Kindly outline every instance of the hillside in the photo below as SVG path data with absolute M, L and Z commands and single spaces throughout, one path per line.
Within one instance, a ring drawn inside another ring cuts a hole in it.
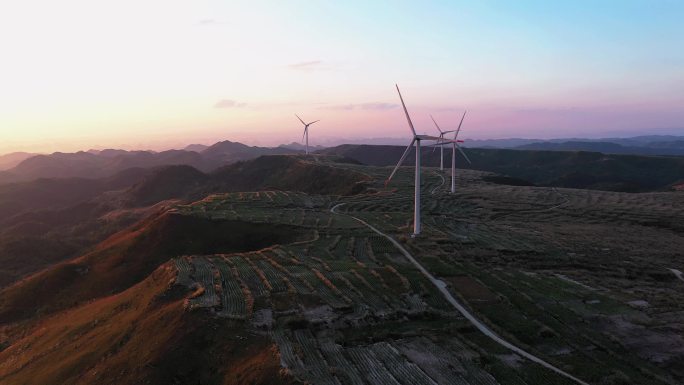
M 313 194 L 347 195 L 357 193 L 364 189 L 363 182 L 369 179 L 366 175 L 355 171 L 335 167 L 329 164 L 316 163 L 301 157 L 281 155 L 272 155 L 228 165 L 206 174 L 187 166 L 170 166 L 156 171 L 130 189 L 126 194 L 128 201 L 135 205 L 143 205 L 169 198 L 199 199 L 211 193 L 239 191 L 279 190 L 295 190 Z
M 149 170 L 137 169 L 129 169 L 108 178 L 98 179 L 40 179 L 28 182 L 0 185 L 0 288 L 5 286 L 24 276 L 66 259 L 77 255 L 106 237 L 146 215 L 146 209 L 128 210 L 122 207 L 115 197 L 118 191 L 124 191 L 147 174 Z M 104 217 L 108 212 L 121 211 L 115 216 Z
M 199 312 L 186 312 L 186 304 L 193 290 L 173 283 L 177 273 L 172 264 L 166 263 L 155 269 L 147 278 L 118 294 L 104 297 L 74 309 L 45 319 L 39 328 L 0 352 L 0 379 L 3 384 L 144 384 L 196 383 L 245 384 L 292 384 L 293 380 L 280 374 L 279 361 L 268 338 L 245 333 L 243 329 L 230 320 L 210 318 Z
M 215 220 L 177 215 L 163 210 L 112 236 L 98 245 L 89 254 L 56 265 L 16 283 L 0 292 L 0 319 L 4 322 L 21 320 L 36 314 L 49 314 L 85 301 L 121 291 L 142 280 L 162 263 L 175 256 L 192 254 L 228 253 L 256 249 L 288 241 L 294 241 L 310 235 L 295 227 L 249 223 L 237 220 Z M 28 295 L 33 299 L 28 302 L 23 299 Z
M 95 179 L 77 178 L 65 178 L 61 179 L 53 178 L 43 178 L 32 181 L 0 185 L 0 226 L 12 219 L 13 216 L 27 211 L 34 212 L 49 209 L 62 209 L 92 199 L 105 192 L 125 189 L 142 180 L 150 171 L 138 168 L 131 168 L 106 178 Z
M 457 153 L 456 163 L 458 168 L 488 171 L 524 180 L 537 185 L 614 191 L 637 192 L 667 190 L 674 184 L 684 179 L 684 157 L 664 157 L 629 155 L 606 155 L 601 153 L 576 151 L 571 152 L 468 148 L 464 150 L 473 164 L 468 164 L 461 154 Z M 404 147 L 392 146 L 343 145 L 321 151 L 324 154 L 348 157 L 365 164 L 377 166 L 393 166 L 402 155 Z M 439 166 L 439 151 L 432 152 L 429 147 L 422 153 L 421 163 L 425 166 Z M 413 165 L 415 157 L 415 153 L 412 149 L 403 165 Z M 445 166 L 449 166 L 452 152 L 445 149 Z
M 358 172 L 337 168 L 330 164 L 317 163 L 291 156 L 269 156 L 228 166 L 207 175 L 189 166 L 168 166 L 155 169 L 130 169 L 104 179 L 43 179 L 30 182 L 0 185 L 0 277 L 0 288 L 41 269 L 86 252 L 98 242 L 127 226 L 166 207 L 168 200 L 189 200 L 200 199 L 211 193 L 235 191 L 253 191 L 266 189 L 299 190 L 315 194 L 345 195 L 361 191 L 368 177 Z
M 49 155 L 39 155 L 31 157 L 23 161 L 0 176 L 0 184 L 5 183 L 30 181 L 41 178 L 72 178 L 93 179 L 106 178 L 131 168 L 151 168 L 171 164 L 187 164 L 199 168 L 208 167 L 205 160 L 198 153 L 178 150 L 174 150 L 157 153 L 142 151 L 105 150 L 94 153 L 89 152 L 67 153 L 56 153 Z

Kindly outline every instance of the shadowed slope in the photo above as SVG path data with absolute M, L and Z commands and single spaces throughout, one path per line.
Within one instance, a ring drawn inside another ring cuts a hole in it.
M 280 365 L 268 338 L 245 333 L 241 327 L 227 320 L 208 317 L 201 311 L 188 312 L 184 310 L 184 299 L 189 294 L 185 288 L 173 285 L 176 270 L 169 264 L 164 264 L 143 281 L 122 293 L 95 301 L 44 320 L 27 335 L 0 353 L 0 381 L 4 384 L 135 384 L 145 383 L 260 384 L 287 384 L 293 382 L 279 374 Z
M 143 279 L 162 263 L 178 255 L 240 252 L 300 240 L 308 236 L 305 231 L 294 226 L 208 219 L 165 212 L 144 220 L 114 235 L 98 245 L 94 251 L 81 257 L 56 265 L 16 283 L 0 292 L 0 323 L 7 323 L 32 317 L 38 314 L 47 314 L 74 306 L 84 301 L 122 291 Z

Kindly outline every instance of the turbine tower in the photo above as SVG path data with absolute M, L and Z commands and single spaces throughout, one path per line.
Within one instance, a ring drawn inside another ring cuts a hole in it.
M 461 129 L 467 111 L 465 111 L 458 126 L 457 130 L 447 131 L 451 132 L 455 131 L 454 138 L 453 140 L 447 140 L 443 139 L 435 145 L 439 145 L 442 149 L 445 144 L 451 143 L 452 147 L 452 154 L 451 177 L 451 194 L 455 193 L 455 167 L 456 149 L 458 149 L 464 157 L 469 164 L 473 164 L 459 145 L 459 143 L 463 143 L 463 141 L 457 139 Z M 437 125 L 433 117 L 433 121 L 437 127 Z M 443 134 L 439 136 L 443 138 Z
M 390 181 L 409 153 L 412 146 L 415 144 L 416 159 L 415 164 L 414 198 L 414 230 L 412 236 L 414 237 L 420 234 L 421 230 L 420 211 L 420 198 L 421 176 L 420 172 L 421 168 L 421 140 L 433 140 L 440 141 L 439 137 L 424 135 L 417 135 L 399 89 L 398 85 L 395 85 L 401 101 L 412 136 L 412 140 L 405 150 L 399 161 L 385 183 L 386 186 Z
M 439 137 L 440 141 L 444 141 L 444 135 L 447 133 L 453 132 L 456 130 L 442 131 L 435 120 L 431 114 L 430 116 L 431 118 L 436 127 L 440 133 Z M 444 147 L 440 145 L 440 171 L 444 171 Z M 437 147 L 433 148 L 433 153 L 436 148 Z
M 306 139 L 306 146 L 305 144 L 306 151 L 305 149 L 307 156 L 309 153 L 309 147 L 308 143 L 309 141 L 308 134 L 308 130 L 309 126 L 319 121 L 320 120 L 313 121 L 309 123 L 305 123 L 296 113 L 295 115 L 300 121 L 304 126 L 303 140 Z

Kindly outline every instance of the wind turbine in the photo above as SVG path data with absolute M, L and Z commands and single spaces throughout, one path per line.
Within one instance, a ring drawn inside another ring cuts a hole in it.
M 296 113 L 295 115 L 300 121 L 304 126 L 303 140 L 304 139 L 306 139 L 306 152 L 307 156 L 309 154 L 308 137 L 308 130 L 309 126 L 319 121 L 321 120 L 319 120 L 313 121 L 309 123 L 305 123 Z
M 416 159 L 415 164 L 414 198 L 414 225 L 413 238 L 421 233 L 420 211 L 420 198 L 421 176 L 420 172 L 421 168 L 420 162 L 421 160 L 421 140 L 433 140 L 440 141 L 439 137 L 424 135 L 417 135 L 402 96 L 399 89 L 398 85 L 395 85 L 401 101 L 412 136 L 412 140 L 405 150 L 399 161 L 385 183 L 386 186 L 395 174 L 398 169 L 404 161 L 410 151 L 411 147 L 415 144 Z
M 431 118 L 436 127 L 440 133 L 439 137 L 440 141 L 444 141 L 444 135 L 447 133 L 453 132 L 456 130 L 442 131 L 441 129 L 437 123 L 432 115 L 430 115 Z M 444 147 L 440 145 L 440 171 L 444 171 Z M 437 147 L 433 148 L 433 153 L 436 148 Z
M 442 149 L 445 144 L 451 143 L 452 147 L 452 154 L 451 177 L 451 194 L 455 193 L 455 167 L 456 149 L 458 149 L 464 157 L 469 164 L 473 164 L 472 163 L 458 143 L 463 143 L 463 141 L 457 139 L 461 129 L 467 111 L 465 111 L 462 117 L 458 127 L 456 130 L 448 131 L 449 132 L 455 131 L 454 138 L 453 140 L 445 140 L 441 134 L 442 140 L 435 145 L 439 145 Z M 436 121 L 435 123 L 436 127 L 437 125 Z M 434 117 L 433 120 L 434 123 Z

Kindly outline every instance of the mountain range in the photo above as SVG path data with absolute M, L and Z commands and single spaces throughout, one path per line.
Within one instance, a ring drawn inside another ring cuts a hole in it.
M 204 148 L 200 145 L 193 145 L 189 148 L 201 151 L 175 150 L 169 150 L 160 152 L 144 151 L 130 151 L 111 149 L 96 151 L 69 153 L 55 153 L 47 155 L 40 155 L 28 156 L 13 167 L 0 172 L 0 183 L 28 181 L 40 178 L 105 178 L 130 168 L 148 168 L 169 165 L 188 165 L 203 171 L 210 171 L 227 164 L 242 160 L 252 159 L 264 155 L 271 155 L 293 153 L 300 152 L 287 148 L 275 148 L 248 146 L 237 142 L 223 141 Z M 12 159 L 19 159 L 20 155 L 15 155 Z
M 203 171 L 210 171 L 216 168 L 236 161 L 251 159 L 263 155 L 298 153 L 305 152 L 305 146 L 296 142 L 270 147 L 249 146 L 238 142 L 222 141 L 212 145 L 192 144 L 178 150 L 156 151 L 129 151 L 117 149 L 94 150 L 72 153 L 39 154 L 24 152 L 18 152 L 0 155 L 0 183 L 31 180 L 37 178 L 72 177 L 97 178 L 110 176 L 127 168 L 136 167 L 146 168 L 164 165 L 180 164 L 189 165 Z M 661 155 L 684 156 L 684 136 L 660 135 L 650 135 L 627 138 L 606 138 L 598 139 L 572 138 L 547 140 L 518 138 L 478 140 L 467 140 L 462 146 L 472 148 L 493 148 L 554 151 L 589 151 L 610 154 Z M 343 141 L 343 143 L 357 145 L 404 145 L 405 139 L 399 138 L 376 138 Z M 310 151 L 320 151 L 338 146 L 319 146 L 310 146 Z

